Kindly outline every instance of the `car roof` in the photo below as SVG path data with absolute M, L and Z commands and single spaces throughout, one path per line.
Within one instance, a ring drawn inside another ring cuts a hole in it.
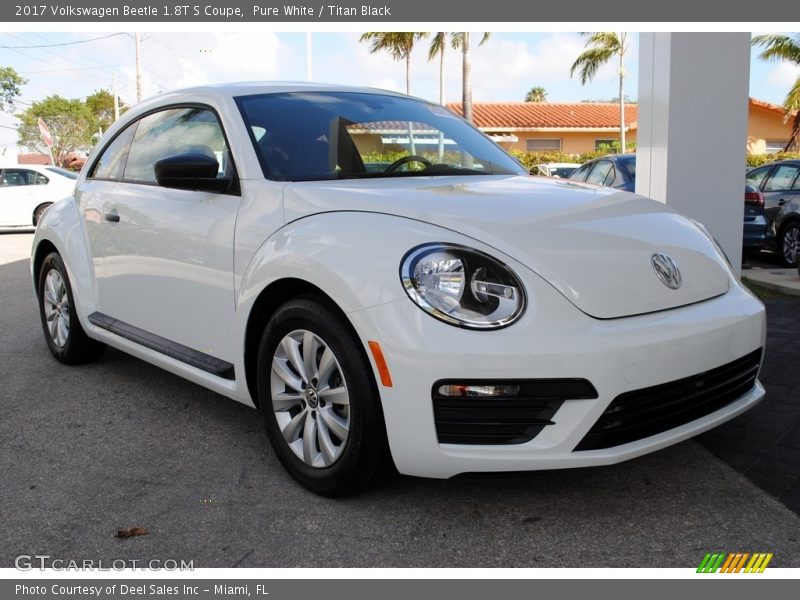
M 764 164 L 757 167 L 752 167 L 751 171 L 757 168 L 768 167 L 775 165 L 780 165 L 787 164 L 795 166 L 800 164 L 800 159 L 784 159 L 782 160 L 772 161 Z
M 0 169 L 28 169 L 38 171 L 48 170 L 48 167 L 52 167 L 52 165 L 30 164 L 22 164 L 16 163 L 14 164 L 0 164 Z
M 541 163 L 536 166 L 541 167 L 554 167 L 556 168 L 561 167 L 565 167 L 580 166 L 580 163 L 564 162 L 550 162 L 548 163 Z
M 232 97 L 276 93 L 305 92 L 333 92 L 372 93 L 396 96 L 403 96 L 403 94 L 387 90 L 365 87 L 323 83 L 290 81 L 249 81 L 214 84 L 210 84 L 179 89 L 150 98 L 150 100 L 160 99 L 173 94 L 200 94 L 215 97 Z

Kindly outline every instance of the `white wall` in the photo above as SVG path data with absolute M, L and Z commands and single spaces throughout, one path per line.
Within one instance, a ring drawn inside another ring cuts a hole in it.
M 718 240 L 739 274 L 743 220 L 743 204 L 749 87 L 750 33 L 641 33 L 639 40 L 639 107 L 636 192 L 665 203 L 686 215 L 703 223 Z

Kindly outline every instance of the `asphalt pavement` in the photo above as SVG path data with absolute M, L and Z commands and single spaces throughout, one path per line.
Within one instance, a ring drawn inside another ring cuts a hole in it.
M 51 358 L 44 343 L 28 273 L 29 234 L 0 235 L 0 467 L 0 567 L 11 567 L 19 554 L 44 554 L 67 560 L 166 559 L 193 560 L 195 567 L 695 567 L 707 551 L 774 552 L 773 566 L 800 567 L 800 517 L 693 440 L 617 466 L 500 476 L 474 476 L 441 481 L 394 476 L 379 488 L 353 498 L 333 500 L 316 497 L 296 485 L 278 463 L 264 435 L 258 413 L 122 353 L 110 349 L 100 361 L 83 367 L 64 367 Z M 127 539 L 114 538 L 118 528 L 145 527 L 148 534 Z

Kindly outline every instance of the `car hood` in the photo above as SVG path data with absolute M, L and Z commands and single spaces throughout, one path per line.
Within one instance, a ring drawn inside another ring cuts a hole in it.
M 285 217 L 290 221 L 321 212 L 358 211 L 388 214 L 422 221 L 464 234 L 492 247 L 523 264 L 547 281 L 583 312 L 597 318 L 614 318 L 652 312 L 691 304 L 726 293 L 731 279 L 713 242 L 691 221 L 669 210 L 665 205 L 633 194 L 566 181 L 514 176 L 462 176 L 458 177 L 426 177 L 304 182 L 287 184 L 284 196 Z M 679 289 L 670 289 L 657 277 L 651 258 L 658 253 L 668 254 L 679 267 L 682 280 Z

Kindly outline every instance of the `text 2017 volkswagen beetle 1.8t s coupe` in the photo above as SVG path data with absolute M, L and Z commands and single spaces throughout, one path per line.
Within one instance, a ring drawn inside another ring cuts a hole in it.
M 391 460 L 401 473 L 444 479 L 465 472 L 515 471 L 610 464 L 662 448 L 720 424 L 753 406 L 765 393 L 757 378 L 765 336 L 764 306 L 738 283 L 717 244 L 702 226 L 651 200 L 613 189 L 529 177 L 520 165 L 485 136 L 441 106 L 397 94 L 366 89 L 298 84 L 242 84 L 197 88 L 162 95 L 127 112 L 105 135 L 78 179 L 74 195 L 55 204 L 41 220 L 33 244 L 32 270 L 46 342 L 56 359 L 71 364 L 93 360 L 109 344 L 231 398 L 260 409 L 274 450 L 289 472 L 308 489 L 331 496 L 355 492 L 372 483 Z

